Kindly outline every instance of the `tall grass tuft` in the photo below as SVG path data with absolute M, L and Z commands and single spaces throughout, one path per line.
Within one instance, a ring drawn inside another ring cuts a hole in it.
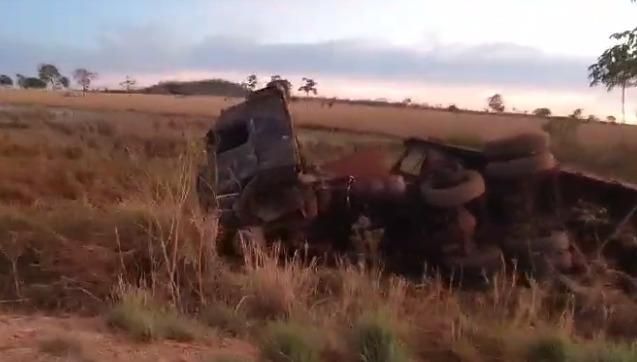
M 289 322 L 278 321 L 269 323 L 265 330 L 265 335 L 261 343 L 261 351 L 265 360 L 273 362 L 316 362 L 320 361 L 320 353 L 322 346 L 320 338 L 316 335 L 306 326 Z
M 361 362 L 404 362 L 408 361 L 407 354 L 403 346 L 388 317 L 379 312 L 375 312 L 361 317 L 354 327 L 354 333 L 356 350 L 356 354 Z

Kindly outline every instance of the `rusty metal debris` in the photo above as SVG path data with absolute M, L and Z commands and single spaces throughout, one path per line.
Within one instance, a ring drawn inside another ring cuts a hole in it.
M 482 151 L 421 139 L 406 139 L 403 144 L 404 151 L 398 159 L 392 159 L 380 149 L 364 151 L 318 167 L 309 164 L 304 160 L 287 103 L 287 97 L 280 87 L 270 86 L 255 92 L 244 102 L 225 110 L 207 136 L 208 163 L 199 171 L 198 191 L 202 207 L 219 215 L 225 232 L 219 244 L 226 249 L 237 230 L 257 227 L 261 229 L 266 240 L 279 240 L 291 248 L 307 248 L 316 255 L 354 255 L 383 263 L 390 270 L 418 275 L 428 265 L 448 273 L 461 272 L 463 276 L 477 277 L 496 272 L 512 264 L 519 270 L 541 277 L 549 273 L 575 273 L 585 262 L 580 255 L 596 248 L 590 234 L 578 232 L 577 219 L 568 211 L 585 202 L 609 209 L 609 219 L 619 220 L 634 206 L 637 186 L 608 181 L 561 167 L 550 151 L 550 140 L 545 134 L 522 134 L 488 143 Z M 597 238 L 615 237 L 611 230 Z M 637 245 L 627 251 L 637 256 Z

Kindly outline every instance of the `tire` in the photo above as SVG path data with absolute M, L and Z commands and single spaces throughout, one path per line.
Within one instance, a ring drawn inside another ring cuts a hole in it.
M 485 183 L 480 173 L 472 170 L 465 170 L 461 182 L 454 186 L 443 188 L 435 188 L 430 181 L 423 182 L 420 186 L 421 195 L 426 203 L 431 206 L 442 208 L 452 208 L 461 206 L 483 195 L 485 191 Z
M 550 147 L 550 139 L 548 135 L 544 133 L 524 133 L 488 142 L 484 148 L 484 155 L 490 160 L 507 160 L 531 156 L 548 151 Z
M 476 250 L 469 255 L 457 257 L 448 257 L 443 260 L 443 264 L 450 269 L 459 269 L 470 272 L 478 272 L 482 271 L 493 272 L 499 270 L 503 264 L 502 252 L 500 248 L 496 247 L 484 247 L 486 248 Z
M 554 169 L 557 167 L 557 162 L 554 156 L 550 152 L 546 152 L 534 156 L 516 159 L 508 161 L 490 162 L 485 169 L 485 173 L 487 177 L 497 179 L 512 179 L 525 177 L 546 171 Z

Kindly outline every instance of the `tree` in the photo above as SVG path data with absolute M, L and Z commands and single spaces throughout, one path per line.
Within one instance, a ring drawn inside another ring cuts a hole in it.
M 18 87 L 22 88 L 26 88 L 25 85 L 26 81 L 26 77 L 23 75 L 18 73 L 17 75 L 16 73 L 16 83 Z
M 406 98 L 401 102 L 405 105 L 410 105 L 412 103 L 412 99 L 408 97 L 409 98 Z
M 65 76 L 61 76 L 58 80 L 58 84 L 64 88 L 68 88 L 70 84 L 70 82 L 69 78 Z
M 136 85 L 136 80 L 132 78 L 127 75 L 124 81 L 123 81 L 119 83 L 126 91 L 126 92 L 130 92 L 132 88 Z
M 272 75 L 270 80 L 267 85 L 268 87 L 273 86 L 278 87 L 283 90 L 286 97 L 287 98 L 289 98 L 291 91 L 292 85 L 290 81 L 281 77 L 280 75 Z
M 58 83 L 61 77 L 62 77 L 58 69 L 55 65 L 51 64 L 45 64 L 47 63 L 38 65 L 38 76 L 40 80 L 51 85 L 51 87 L 55 87 Z
M 317 84 L 313 79 L 304 77 L 303 76 L 302 80 L 304 83 L 298 90 L 306 93 L 307 97 L 311 91 L 315 96 L 317 93 L 317 87 L 316 89 Z
M 34 89 L 41 89 L 46 88 L 47 84 L 47 83 L 39 78 L 31 77 L 25 77 L 24 75 L 20 74 L 16 74 L 16 78 L 18 86 L 25 89 L 33 88 Z
M 596 116 L 591 114 L 587 117 L 586 122 L 598 122 L 601 120 Z
M 634 30 L 611 34 L 610 39 L 615 39 L 618 43 L 605 51 L 599 56 L 596 63 L 589 66 L 589 72 L 590 86 L 596 86 L 600 84 L 605 85 L 608 92 L 617 87 L 621 87 L 622 117 L 622 122 L 625 122 L 625 100 L 626 88 L 637 86 L 637 27 Z
M 1 75 L 0 76 L 0 86 L 10 87 L 13 86 L 13 80 L 7 75 L 3 74 Z
M 606 119 L 607 121 L 607 122 L 611 123 L 615 123 L 616 121 L 616 117 L 611 115 L 609 117 L 608 115 Z
M 252 92 L 257 88 L 258 83 L 258 79 L 256 75 L 252 74 L 247 77 L 247 80 L 241 83 L 242 86 L 249 91 Z
M 543 107 L 542 108 L 538 108 L 533 111 L 533 114 L 540 117 L 550 117 L 552 114 L 551 110 L 549 108 Z
M 579 109 L 575 109 L 571 115 L 568 116 L 571 118 L 576 119 L 580 119 L 582 117 L 583 111 L 581 108 L 577 108 Z
M 504 112 L 505 109 L 503 97 L 499 94 L 494 94 L 494 95 L 488 98 L 488 107 L 497 112 Z
M 73 71 L 73 77 L 77 84 L 82 87 L 83 94 L 85 94 L 88 90 L 92 81 L 98 77 L 97 73 L 88 70 L 84 68 L 79 68 Z

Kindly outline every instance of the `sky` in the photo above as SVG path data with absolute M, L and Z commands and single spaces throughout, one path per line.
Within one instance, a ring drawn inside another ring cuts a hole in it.
M 303 76 L 315 78 L 320 95 L 354 98 L 382 98 L 398 100 L 408 97 L 415 101 L 435 105 L 457 104 L 461 108 L 484 109 L 487 96 L 500 92 L 509 108 L 524 110 L 547 106 L 559 114 L 567 114 L 577 107 L 601 117 L 620 114 L 620 94 L 588 86 L 587 68 L 611 43 L 609 34 L 637 27 L 637 5 L 627 0 L 334 0 L 182 0 L 90 1 L 0 0 L 0 74 L 34 74 L 38 63 L 52 62 L 68 73 L 78 67 L 85 67 L 101 74 L 95 85 L 112 87 L 129 74 L 142 85 L 149 85 L 160 80 L 220 77 L 239 81 L 254 72 L 263 79 L 278 73 L 298 85 Z M 631 122 L 637 122 L 637 91 L 628 92 L 627 113 Z

